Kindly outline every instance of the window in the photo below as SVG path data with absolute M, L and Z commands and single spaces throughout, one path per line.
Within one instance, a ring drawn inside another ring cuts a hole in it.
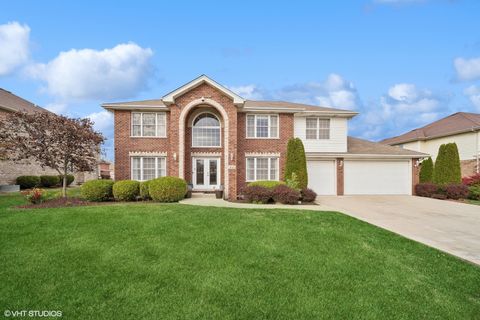
M 251 114 L 247 115 L 246 126 L 247 138 L 278 138 L 278 115 L 269 115 Z
M 132 136 L 137 137 L 166 137 L 166 113 L 138 112 L 132 112 Z
M 307 117 L 306 120 L 306 139 L 330 139 L 330 119 L 325 119 L 314 117 Z
M 192 129 L 192 147 L 220 147 L 221 136 L 221 129 L 220 122 L 216 116 L 210 113 L 202 113 L 194 119 Z
M 135 180 L 144 181 L 160 177 L 166 176 L 166 157 L 132 157 L 132 179 Z
M 255 157 L 246 158 L 246 181 L 269 180 L 279 180 L 278 163 L 278 158 L 261 157 L 253 158 Z

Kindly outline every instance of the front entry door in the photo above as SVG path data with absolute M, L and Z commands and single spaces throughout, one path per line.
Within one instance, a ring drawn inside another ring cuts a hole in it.
M 211 190 L 218 189 L 220 185 L 220 158 L 193 158 L 192 170 L 192 180 L 194 189 L 201 190 Z

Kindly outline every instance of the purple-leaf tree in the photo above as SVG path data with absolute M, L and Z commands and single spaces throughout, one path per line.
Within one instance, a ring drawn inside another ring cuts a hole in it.
M 101 145 L 105 139 L 103 135 L 93 129 L 93 123 L 90 119 L 72 118 L 47 112 L 38 112 L 31 114 L 17 112 L 8 114 L 5 120 L 0 121 L 0 154 L 5 158 L 15 161 L 23 160 L 30 161 L 35 161 L 43 167 L 49 167 L 55 170 L 63 177 L 62 194 L 66 198 L 67 174 L 79 171 L 93 171 L 97 165 Z

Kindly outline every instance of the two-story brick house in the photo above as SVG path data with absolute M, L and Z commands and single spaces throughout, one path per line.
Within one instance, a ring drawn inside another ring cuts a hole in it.
M 239 196 L 243 187 L 250 181 L 261 180 L 282 180 L 285 163 L 287 142 L 291 137 L 298 137 L 303 140 L 306 152 L 310 187 L 320 194 L 411 194 L 418 177 L 418 162 L 425 154 L 348 137 L 348 120 L 355 116 L 357 112 L 287 102 L 246 100 L 206 76 L 202 75 L 159 99 L 102 104 L 104 108 L 114 113 L 115 136 L 115 172 L 117 180 L 127 179 L 146 180 L 165 175 L 182 177 L 193 185 L 193 190 L 208 191 L 223 187 L 225 191 L 225 197 L 232 200 Z

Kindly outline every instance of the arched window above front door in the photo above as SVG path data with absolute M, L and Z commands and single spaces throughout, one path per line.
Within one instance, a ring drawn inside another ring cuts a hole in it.
M 221 147 L 221 127 L 220 122 L 216 116 L 211 113 L 201 113 L 193 120 L 192 131 L 192 147 Z

